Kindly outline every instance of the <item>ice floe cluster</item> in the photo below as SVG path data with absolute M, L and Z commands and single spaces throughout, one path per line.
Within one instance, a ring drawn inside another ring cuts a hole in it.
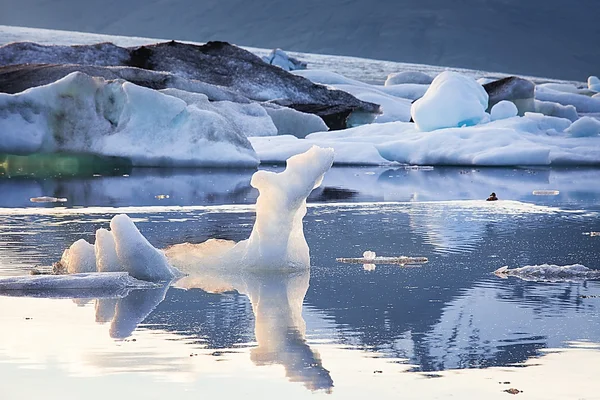
M 201 46 L 172 42 L 145 46 L 124 48 L 109 44 L 93 46 L 43 46 L 32 43 L 14 43 L 0 47 L 0 93 L 0 153 L 15 154 L 50 153 L 82 153 L 124 158 L 139 166 L 227 166 L 254 167 L 262 162 L 282 162 L 314 145 L 335 148 L 335 164 L 374 165 L 388 164 L 513 166 L 518 165 L 600 165 L 600 82 L 596 76 L 589 76 L 587 85 L 538 81 L 515 77 L 478 80 L 457 72 L 445 71 L 434 77 L 415 71 L 403 71 L 389 75 L 384 85 L 369 84 L 329 71 L 312 69 L 277 49 L 263 59 L 225 42 L 211 42 Z

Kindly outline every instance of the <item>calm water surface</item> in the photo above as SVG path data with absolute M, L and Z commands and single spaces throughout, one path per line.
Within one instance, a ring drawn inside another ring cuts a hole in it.
M 18 294 L 0 296 L 0 399 L 112 397 L 176 398 L 261 396 L 267 398 L 325 396 L 352 398 L 376 395 L 386 398 L 434 398 L 460 394 L 459 398 L 506 397 L 504 390 L 514 386 L 530 398 L 599 398 L 600 384 L 594 377 L 600 370 L 600 282 L 594 281 L 531 282 L 515 278 L 501 279 L 490 273 L 501 266 L 517 267 L 547 263 L 561 265 L 578 263 L 600 269 L 600 237 L 589 234 L 600 231 L 600 171 L 592 169 L 474 169 L 334 168 L 311 196 L 304 227 L 311 254 L 311 272 L 233 277 L 207 273 L 192 284 L 129 292 L 128 296 L 97 299 L 68 298 L 56 299 L 24 297 Z M 252 172 L 132 170 L 127 176 L 53 178 L 13 177 L 0 179 L 0 276 L 26 274 L 34 265 L 51 265 L 79 237 L 93 242 L 96 229 L 107 226 L 113 215 L 126 212 L 152 244 L 161 249 L 182 242 L 199 243 L 211 238 L 242 240 L 249 236 L 254 220 L 253 206 L 257 193 L 248 185 Z M 358 257 L 367 249 L 383 256 L 427 256 L 430 262 L 420 267 L 378 266 L 374 269 L 357 264 L 339 264 L 335 257 Z M 28 199 L 37 196 L 66 197 L 66 204 L 33 204 Z M 549 196 L 533 195 L 534 190 L 557 190 L 560 194 Z M 494 203 L 482 201 L 494 190 L 502 200 Z

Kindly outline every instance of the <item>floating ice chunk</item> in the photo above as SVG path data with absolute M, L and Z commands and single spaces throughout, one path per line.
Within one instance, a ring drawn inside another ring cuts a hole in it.
M 256 204 L 256 221 L 249 239 L 237 244 L 233 251 L 242 253 L 242 262 L 244 266 L 259 268 L 287 265 L 291 267 L 302 267 L 307 268 L 310 264 L 308 246 L 305 239 L 303 229 L 303 218 L 306 213 L 306 199 L 313 189 L 320 185 L 324 175 L 330 168 L 333 162 L 334 154 L 333 149 L 327 149 L 314 146 L 306 152 L 292 157 L 288 159 L 285 171 L 278 173 L 267 171 L 259 171 L 254 174 L 251 181 L 251 185 L 260 191 Z
M 451 71 L 444 71 L 435 78 L 424 96 L 413 103 L 411 109 L 411 115 L 418 128 L 423 131 L 430 131 L 443 128 L 478 125 L 486 116 L 486 110 L 488 106 L 488 95 L 482 86 L 473 79 Z
M 61 198 L 46 196 L 41 196 L 39 197 L 34 197 L 30 198 L 30 202 L 39 203 L 62 202 L 66 202 L 68 200 L 65 198 Z
M 363 254 L 363 258 L 368 260 L 372 260 L 375 259 L 376 255 L 376 253 L 372 251 L 365 251 Z
M 531 192 L 533 195 L 546 196 L 555 196 L 560 194 L 560 191 L 556 190 L 535 190 Z
M 404 71 L 402 72 L 389 74 L 385 82 L 384 86 L 389 86 L 401 84 L 431 84 L 433 80 L 432 77 L 424 73 L 417 71 Z
M 560 266 L 548 264 L 542 264 L 540 265 L 527 266 L 511 269 L 507 266 L 502 267 L 493 272 L 498 276 L 504 278 L 510 276 L 514 276 L 526 280 L 552 281 L 567 280 L 596 279 L 600 279 L 600 270 L 591 269 L 579 264 Z
M 116 250 L 116 246 L 112 232 L 102 228 L 96 231 L 95 252 L 97 272 L 111 272 L 122 271 L 124 270 L 119 261 Z
M 272 50 L 268 56 L 262 57 L 263 61 L 269 64 L 277 66 L 287 71 L 299 70 L 303 70 L 307 68 L 307 63 L 299 60 L 295 58 L 291 57 L 284 51 L 278 48 Z
M 515 104 L 510 101 L 506 100 L 502 100 L 493 106 L 491 110 L 491 120 L 493 121 L 501 119 L 505 119 L 517 116 L 518 110 Z
M 595 91 L 596 92 L 600 92 L 600 79 L 596 76 L 590 76 L 587 81 L 589 90 Z
M 125 272 L 120 272 L 98 273 L 79 273 L 64 275 L 46 275 L 10 277 L 0 278 L 0 292 L 17 291 L 37 291 L 46 293 L 50 296 L 52 291 L 69 290 L 88 290 L 95 289 L 108 291 L 113 290 L 131 288 L 142 288 L 155 287 L 152 283 L 140 281 L 131 277 Z
M 63 253 L 60 262 L 66 269 L 69 274 L 80 273 L 96 272 L 96 265 L 95 250 L 94 246 L 83 239 L 80 239 L 75 242 L 67 249 Z
M 158 281 L 168 281 L 173 279 L 177 275 L 177 271 L 172 268 L 163 252 L 153 247 L 139 231 L 133 222 L 127 215 L 121 214 L 113 217 L 110 224 L 115 243 L 116 251 L 119 262 L 128 273 L 133 277 L 137 279 L 155 282 Z
M 410 257 L 406 256 L 390 257 L 385 257 L 377 256 L 371 257 L 371 253 L 367 258 L 364 253 L 362 258 L 336 258 L 337 262 L 347 263 L 378 264 L 397 264 L 402 266 L 407 265 L 416 265 L 423 264 L 428 262 L 428 258 L 424 257 Z
M 574 137 L 594 137 L 600 135 L 600 121 L 594 118 L 585 116 L 576 121 L 565 131 Z

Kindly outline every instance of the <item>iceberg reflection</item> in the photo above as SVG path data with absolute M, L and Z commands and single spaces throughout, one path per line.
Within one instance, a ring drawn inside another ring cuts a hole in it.
M 221 270 L 212 268 L 207 269 L 200 266 L 195 272 L 190 268 L 186 271 L 189 275 L 175 283 L 176 287 L 187 289 L 201 289 L 212 293 L 236 290 L 250 299 L 255 319 L 255 334 L 258 346 L 251 351 L 251 359 L 257 366 L 275 364 L 282 365 L 285 369 L 287 377 L 294 382 L 302 382 L 309 390 L 332 390 L 333 381 L 328 370 L 323 366 L 319 353 L 311 349 L 305 337 L 306 325 L 302 315 L 303 301 L 309 286 L 310 273 L 309 269 L 298 271 L 259 271 L 255 272 L 241 271 L 235 273 L 227 268 Z

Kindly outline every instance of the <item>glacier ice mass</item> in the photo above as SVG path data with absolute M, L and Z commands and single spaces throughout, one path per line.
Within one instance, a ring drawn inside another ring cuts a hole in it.
M 127 158 L 136 166 L 256 166 L 258 162 L 255 152 L 243 133 L 234 125 L 215 110 L 203 110 L 178 98 L 122 81 L 108 81 L 76 72 L 50 85 L 36 87 L 15 95 L 0 94 L 0 153 L 24 154 L 62 152 L 99 154 Z M 241 110 L 229 109 L 228 112 L 243 119 L 246 115 Z

